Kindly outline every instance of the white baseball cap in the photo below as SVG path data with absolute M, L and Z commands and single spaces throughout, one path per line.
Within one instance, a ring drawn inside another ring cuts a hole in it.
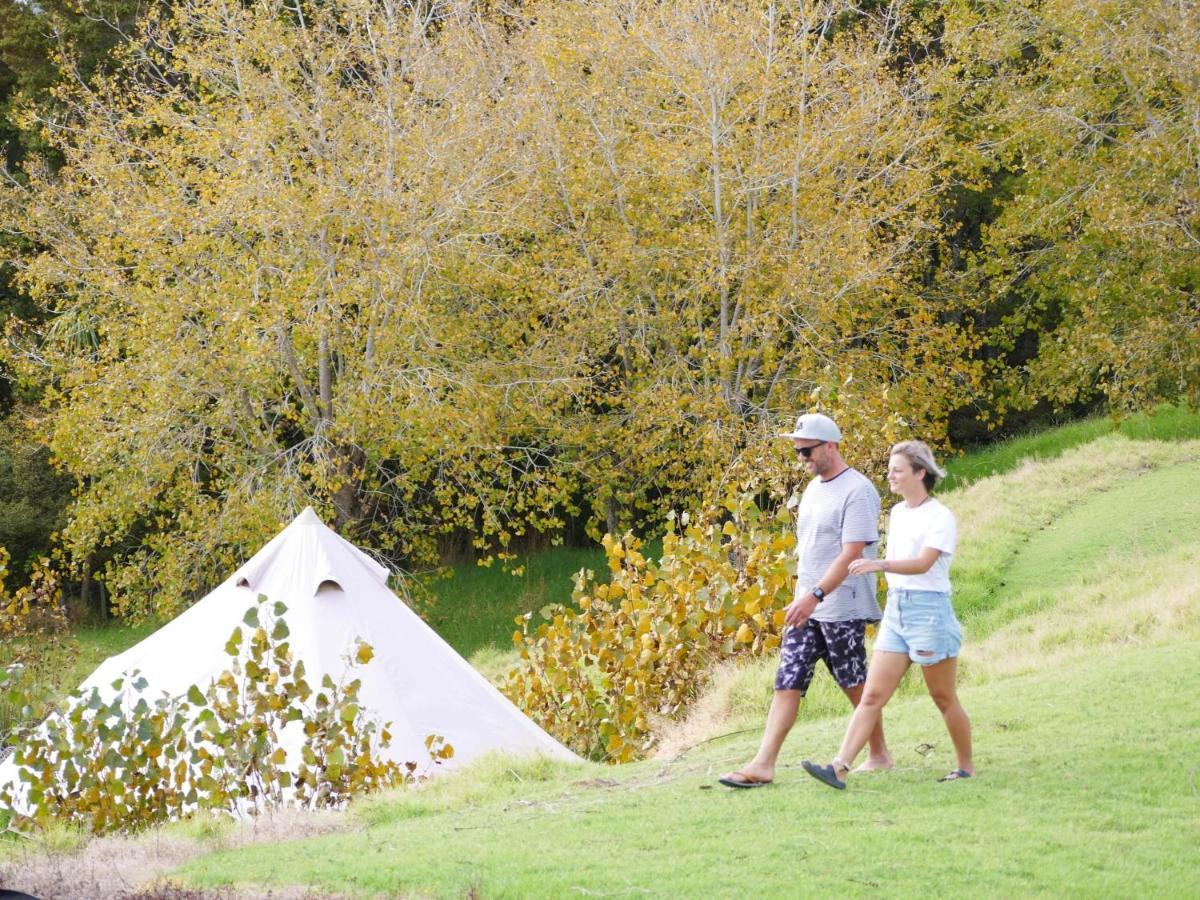
M 840 430 L 834 421 L 829 417 L 819 413 L 807 413 L 799 416 L 792 432 L 779 434 L 779 438 L 817 440 L 829 442 L 840 442 L 841 438 Z

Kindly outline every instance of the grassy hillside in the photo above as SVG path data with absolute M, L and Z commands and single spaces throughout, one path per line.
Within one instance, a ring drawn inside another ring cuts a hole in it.
M 1008 473 L 1029 460 L 1044 461 L 1054 459 L 1071 449 L 1114 433 L 1136 440 L 1170 441 L 1175 442 L 1200 439 L 1200 415 L 1183 405 L 1161 407 L 1151 412 L 1132 415 L 1120 420 L 1099 416 L 1016 435 L 979 447 L 971 448 L 962 456 L 951 458 L 946 466 L 948 474 L 942 489 L 951 491 L 992 475 Z
M 955 564 L 956 604 L 965 627 L 963 700 L 975 724 L 979 778 L 958 784 L 935 783 L 953 763 L 949 740 L 917 677 L 911 677 L 885 718 L 898 771 L 858 779 L 844 795 L 822 788 L 799 771 L 800 759 L 832 755 L 845 723 L 846 703 L 822 669 L 785 751 L 775 787 L 739 793 L 714 786 L 715 776 L 752 756 L 769 696 L 773 659 L 721 673 L 659 759 L 619 768 L 493 759 L 419 789 L 376 798 L 319 825 L 181 825 L 156 832 L 137 846 L 176 846 L 169 865 L 139 869 L 141 880 L 192 856 L 174 875 L 201 890 L 263 891 L 308 884 L 317 894 L 505 897 L 620 894 L 655 895 L 926 894 L 930 888 L 973 896 L 1032 894 L 1195 896 L 1200 893 L 1200 872 L 1192 862 L 1200 851 L 1200 776 L 1193 746 L 1200 727 L 1200 488 L 1200 441 L 1145 441 L 1110 433 L 943 494 L 960 519 L 961 541 Z M 124 859 L 123 852 L 96 841 L 91 860 Z M 297 843 L 279 837 L 332 831 Z M 48 877 L 63 877 L 60 855 Z M 9 887 L 18 862 L 0 878 Z
M 936 784 L 953 759 L 940 720 L 914 678 L 887 716 L 890 741 L 899 753 L 900 771 L 859 780 L 846 795 L 833 794 L 797 772 L 800 758 L 832 754 L 844 724 L 843 704 L 826 682 L 786 747 L 779 784 L 766 790 L 735 793 L 713 787 L 713 776 L 752 755 L 757 733 L 740 733 L 701 744 L 674 760 L 657 760 L 619 769 L 492 764 L 419 791 L 375 801 L 358 812 L 350 832 L 301 843 L 256 847 L 202 857 L 184 867 L 180 874 L 199 885 L 303 883 L 354 894 L 407 892 L 455 895 L 474 890 L 483 896 L 558 896 L 577 892 L 682 895 L 785 894 L 802 883 L 805 892 L 918 894 L 929 888 L 965 894 L 1053 893 L 1190 895 L 1200 889 L 1200 874 L 1192 864 L 1200 820 L 1200 776 L 1189 761 L 1200 720 L 1200 580 L 1191 575 L 1200 563 L 1195 511 L 1200 505 L 1200 442 L 1150 443 L 1112 435 L 944 495 L 962 522 L 959 605 L 967 632 L 965 702 L 975 721 L 980 776 L 970 784 Z M 710 724 L 710 733 L 758 722 L 759 709 Z M 770 661 L 738 677 L 765 680 Z
M 800 725 L 790 742 L 777 786 L 739 793 L 712 786 L 714 774 L 742 760 L 752 747 L 748 739 L 708 745 L 672 763 L 650 762 L 615 770 L 501 763 L 364 807 L 353 830 L 312 840 L 217 853 L 188 862 L 178 873 L 197 885 L 300 884 L 356 895 L 555 897 L 575 895 L 730 896 L 925 894 L 1012 896 L 1037 894 L 1195 896 L 1200 890 L 1200 872 L 1194 864 L 1200 826 L 1193 744 L 1200 721 L 1200 681 L 1194 664 L 1200 643 L 1188 642 L 1157 648 L 1122 648 L 1069 668 L 1012 679 L 969 691 L 966 700 L 975 721 L 979 775 L 973 782 L 938 784 L 951 759 L 947 740 L 931 704 L 912 697 L 889 709 L 888 728 L 901 765 L 893 773 L 860 778 L 842 795 L 820 786 L 797 770 L 801 756 L 832 754 L 841 734 L 840 718 Z M 1173 685 L 1168 710 L 1146 699 Z

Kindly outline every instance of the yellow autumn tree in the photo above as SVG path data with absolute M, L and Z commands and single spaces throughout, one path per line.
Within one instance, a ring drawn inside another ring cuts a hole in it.
M 568 449 L 570 461 L 587 479 L 599 526 L 617 534 L 641 508 L 659 512 L 682 497 L 715 500 L 731 484 L 783 487 L 793 476 L 773 437 L 781 418 L 817 404 L 843 419 L 853 454 L 868 464 L 892 439 L 913 429 L 941 439 L 947 413 L 976 390 L 978 369 L 970 354 L 978 340 L 957 318 L 958 300 L 926 284 L 933 251 L 942 239 L 943 154 L 950 135 L 925 109 L 941 63 L 933 58 L 899 65 L 891 46 L 900 42 L 898 9 L 867 15 L 848 3 L 700 2 L 646 3 L 543 4 L 527 36 L 530 106 L 541 156 L 533 173 L 542 200 L 529 208 L 536 264 L 552 270 L 584 314 L 571 317 L 572 344 L 590 353 L 587 387 L 557 419 L 553 443 Z
M 122 47 L 115 72 L 91 85 L 64 83 L 58 100 L 71 115 L 42 125 L 66 161 L 58 172 L 30 169 L 27 188 L 8 191 L 6 216 L 46 249 L 22 263 L 21 284 L 52 314 L 46 329 L 21 335 L 17 362 L 26 376 L 44 382 L 53 413 L 46 436 L 57 458 L 81 483 L 62 541 L 73 560 L 110 546 L 107 580 L 124 612 L 170 611 L 306 503 L 322 508 L 341 528 L 396 560 L 428 560 L 435 534 L 454 526 L 496 533 L 509 522 L 551 522 L 562 491 L 551 470 L 535 465 L 520 438 L 523 410 L 567 378 L 556 354 L 519 336 L 527 310 L 518 298 L 493 294 L 510 252 L 496 233 L 498 185 L 511 178 L 509 144 L 492 139 L 511 131 L 503 96 L 505 47 L 475 18 L 436 22 L 426 4 L 349 2 L 302 11 L 290 4 L 199 0 L 161 9 L 144 22 L 140 39 Z
M 966 297 L 936 283 L 938 250 L 947 238 L 946 196 L 957 122 L 930 113 L 950 74 L 923 4 L 602 0 L 497 7 L 458 0 L 344 0 L 311 8 L 274 1 L 190 0 L 151 13 L 99 79 L 63 81 L 53 117 L 28 112 L 66 163 L 57 171 L 32 166 L 2 194 L 0 218 L 39 250 L 14 259 L 20 282 L 47 314 L 46 324 L 14 329 L 9 361 L 45 389 L 44 438 L 79 487 L 60 541 L 67 561 L 82 568 L 101 558 L 116 609 L 130 615 L 176 609 L 307 502 L 319 507 L 346 534 L 396 564 L 418 567 L 436 561 L 438 536 L 457 531 L 493 551 L 528 529 L 555 532 L 569 515 L 611 532 L 735 493 L 788 490 L 795 470 L 774 432 L 800 409 L 821 405 L 843 421 L 852 458 L 870 468 L 893 439 L 912 432 L 941 441 L 949 413 L 978 393 L 981 370 Z
M 1016 3 L 948 3 L 943 6 L 947 77 L 941 83 L 939 117 L 956 123 L 955 167 L 961 179 L 988 193 L 996 211 L 986 223 L 962 291 L 978 297 L 979 308 L 992 310 L 998 366 L 993 376 L 1012 403 L 1032 404 L 1046 399 L 1059 407 L 1102 400 L 1115 412 L 1186 398 L 1200 403 L 1200 309 L 1196 301 L 1200 251 L 1200 44 L 1196 40 L 1200 6 L 1192 1 L 1026 0 Z M 1011 366 L 1011 348 L 1023 345 L 1022 366 Z

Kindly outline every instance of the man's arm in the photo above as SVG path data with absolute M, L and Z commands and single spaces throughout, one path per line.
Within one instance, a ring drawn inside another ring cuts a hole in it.
M 841 551 L 815 585 L 810 585 L 805 594 L 798 596 L 786 609 L 786 621 L 788 625 L 801 626 L 811 616 L 819 601 L 810 588 L 819 587 L 827 594 L 836 589 L 848 575 L 851 562 L 860 558 L 868 542 L 864 541 L 843 543 Z

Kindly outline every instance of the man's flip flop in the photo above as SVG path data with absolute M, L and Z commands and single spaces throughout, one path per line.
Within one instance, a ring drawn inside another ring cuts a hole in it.
M 940 782 L 945 782 L 963 779 L 967 779 L 972 777 L 970 773 L 962 769 L 958 769 L 937 780 Z
M 844 790 L 846 786 L 845 782 L 838 778 L 833 765 L 821 766 L 806 760 L 802 762 L 803 769 L 813 777 L 831 787 L 840 790 Z
M 770 780 L 758 778 L 758 777 L 748 773 L 738 771 L 718 779 L 719 783 L 725 786 L 742 789 L 754 788 L 766 786 L 774 783 Z

